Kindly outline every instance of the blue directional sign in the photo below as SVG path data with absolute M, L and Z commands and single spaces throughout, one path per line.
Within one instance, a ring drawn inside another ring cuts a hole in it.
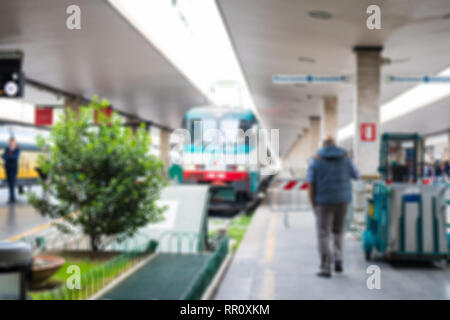
M 388 76 L 387 81 L 388 79 L 388 82 L 411 83 L 449 83 L 450 85 L 450 77 L 442 76 L 430 76 L 424 75 L 426 76 Z
M 297 75 L 295 74 L 291 75 L 281 74 L 273 75 L 272 82 L 275 84 L 303 84 L 326 83 L 352 83 L 353 78 L 348 75 Z M 450 76 L 430 76 L 426 75 L 424 76 L 388 76 L 386 80 L 389 83 L 395 82 L 402 83 L 407 83 L 444 84 L 450 84 Z
M 272 80 L 274 84 L 293 84 L 316 83 L 333 83 L 350 82 L 350 77 L 346 75 L 336 75 L 338 76 L 330 75 L 274 75 Z

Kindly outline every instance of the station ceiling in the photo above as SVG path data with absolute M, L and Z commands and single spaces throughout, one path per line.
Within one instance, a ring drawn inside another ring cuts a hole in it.
M 280 128 L 281 149 L 286 150 L 301 131 L 301 127 L 308 127 L 308 116 L 320 114 L 320 100 L 323 95 L 337 95 L 339 99 L 339 128 L 352 122 L 355 99 L 355 86 L 350 84 L 274 85 L 271 77 L 276 74 L 355 75 L 356 59 L 353 49 L 356 45 L 383 46 L 382 56 L 391 59 L 392 63 L 382 67 L 382 77 L 389 75 L 434 75 L 450 66 L 450 2 L 446 0 L 398 0 L 394 1 L 350 0 L 219 0 L 218 2 L 246 76 L 256 105 L 259 109 L 262 117 L 270 127 Z M 450 128 L 450 97 L 435 104 L 384 124 L 382 129 L 393 131 L 409 131 L 416 130 L 425 135 Z M 366 8 L 373 3 L 381 6 L 381 30 L 369 30 L 366 26 Z M 381 105 L 414 85 L 410 84 L 388 84 L 383 82 L 381 88 Z M 316 19 L 309 15 L 313 10 L 331 14 L 331 19 Z M 347 146 L 351 146 L 350 141 L 346 141 Z
M 393 62 L 382 67 L 382 75 L 418 75 L 435 74 L 450 66 L 450 2 L 446 0 L 417 0 L 375 1 L 381 7 L 381 30 L 366 29 L 366 9 L 374 0 L 217 0 L 257 107 L 268 127 L 280 129 L 281 153 L 285 152 L 304 127 L 308 127 L 308 116 L 320 114 L 320 103 L 322 95 L 339 95 L 339 128 L 352 122 L 355 86 L 348 84 L 295 85 L 281 86 L 272 84 L 272 74 L 341 74 L 350 75 L 355 73 L 355 56 L 352 50 L 355 45 L 380 45 L 384 47 L 382 55 Z M 120 110 L 163 125 L 175 128 L 180 126 L 182 114 L 191 107 L 206 103 L 205 97 L 143 37 L 105 1 L 77 0 L 82 10 L 82 30 L 72 31 L 67 29 L 65 10 L 72 0 L 0 0 L 0 49 L 20 49 L 25 52 L 24 67 L 27 77 L 88 98 L 95 94 L 106 97 Z M 392 131 L 418 131 L 425 135 L 450 128 L 450 97 L 427 107 L 386 123 L 383 128 Z M 381 88 L 381 105 L 412 86 L 412 84 L 383 84 Z M 329 20 L 311 18 L 310 11 L 324 11 L 332 14 Z
M 18 0 L 0 0 L 0 49 L 21 49 L 24 53 L 24 69 L 26 77 L 89 99 L 95 94 L 109 99 L 117 109 L 171 128 L 180 128 L 182 116 L 190 107 L 205 103 L 205 97 L 118 13 L 105 1 L 99 0 Z M 81 30 L 70 30 L 66 28 L 66 7 L 75 3 L 81 7 Z

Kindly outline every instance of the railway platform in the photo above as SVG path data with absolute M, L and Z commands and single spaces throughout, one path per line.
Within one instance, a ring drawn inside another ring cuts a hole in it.
M 346 236 L 344 252 L 344 273 L 335 275 L 330 279 L 319 278 L 315 274 L 318 269 L 319 261 L 316 245 L 315 220 L 311 209 L 298 210 L 289 212 L 285 221 L 282 211 L 273 210 L 268 206 L 261 206 L 256 212 L 247 232 L 231 263 L 214 299 L 236 299 L 240 300 L 255 299 L 336 299 L 340 300 L 361 299 L 450 299 L 450 268 L 424 264 L 392 264 L 383 260 L 365 261 L 360 241 L 350 234 Z M 380 268 L 380 289 L 369 289 L 367 283 L 369 277 L 368 268 L 374 265 Z
M 0 192 L 0 240 L 19 240 L 24 236 L 32 232 L 36 232 L 48 226 L 50 221 L 50 218 L 43 217 L 32 208 L 27 202 L 26 194 L 17 194 L 17 199 L 15 204 L 8 204 L 8 193 L 7 189 L 1 187 Z M 37 193 L 41 190 L 36 186 L 31 189 Z

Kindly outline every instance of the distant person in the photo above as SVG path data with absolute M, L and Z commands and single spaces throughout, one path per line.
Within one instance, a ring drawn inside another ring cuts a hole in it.
M 439 160 L 436 160 L 434 166 L 434 173 L 436 180 L 438 180 L 443 176 L 443 172 L 441 164 Z
M 320 264 L 318 276 L 327 278 L 331 277 L 331 273 L 332 255 L 330 247 L 330 242 L 331 234 L 333 234 L 334 252 L 334 266 L 336 272 L 343 272 L 343 248 L 344 226 L 347 207 L 351 200 L 351 178 L 358 179 L 359 175 L 358 171 L 344 149 L 337 147 L 333 137 L 329 136 L 323 141 L 323 146 L 309 163 L 306 180 L 308 183 L 309 199 L 313 207 L 316 218 L 316 224 L 318 239 L 318 247 L 320 259 Z
M 4 161 L 5 171 L 7 179 L 9 190 L 9 203 L 15 203 L 15 186 L 18 170 L 18 163 L 20 151 L 19 147 L 15 139 L 12 136 L 9 140 L 9 144 L 6 148 L 4 152 L 2 157 Z
M 431 178 L 433 175 L 433 167 L 430 163 L 426 163 L 424 166 L 424 176 L 427 178 Z
M 447 162 L 446 160 L 444 166 L 445 168 L 445 172 L 448 178 L 450 178 L 450 163 L 447 159 Z

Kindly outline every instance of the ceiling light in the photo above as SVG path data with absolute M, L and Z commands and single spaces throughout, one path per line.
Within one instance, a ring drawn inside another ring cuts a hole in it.
M 430 137 L 425 138 L 425 144 L 426 146 L 430 145 L 447 144 L 448 142 L 448 134 L 446 133 L 444 134 L 442 134 Z
M 355 129 L 354 122 L 353 122 L 338 130 L 337 136 L 337 140 L 340 141 L 346 140 L 348 138 L 352 137 L 355 131 Z
M 152 1 L 130 0 L 108 0 L 111 5 L 123 16 L 151 43 L 214 104 L 221 105 L 221 96 L 216 96 L 210 88 L 222 81 L 236 82 L 242 89 L 243 108 L 250 108 L 258 115 L 245 79 L 221 16 L 215 1 Z
M 301 57 L 298 58 L 298 61 L 301 62 L 308 63 L 312 64 L 316 62 L 316 60 L 314 58 L 301 56 Z
M 311 10 L 313 11 L 309 11 L 308 14 L 311 17 L 317 19 L 326 20 L 331 19 L 332 15 L 332 14 L 326 11 L 316 10 Z

